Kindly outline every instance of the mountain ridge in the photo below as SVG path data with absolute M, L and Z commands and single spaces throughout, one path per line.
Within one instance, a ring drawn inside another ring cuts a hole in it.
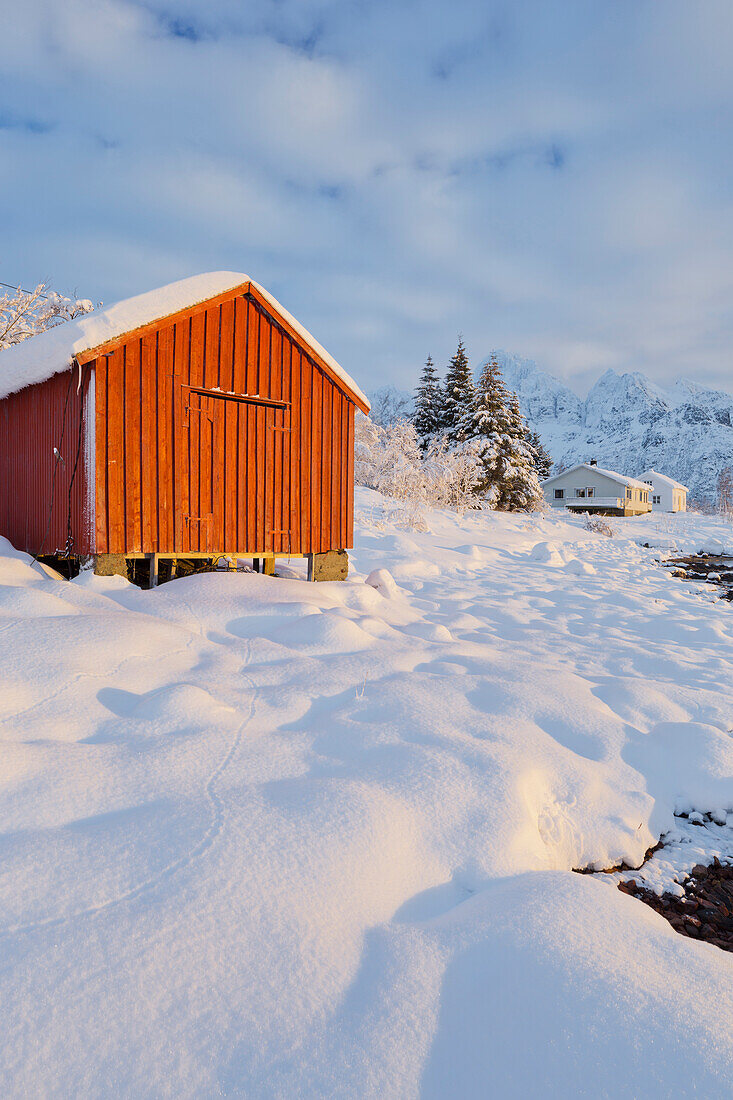
M 722 469 L 733 464 L 733 395 L 682 377 L 665 388 L 638 371 L 617 372 L 609 368 L 597 379 L 584 398 L 577 395 L 568 384 L 540 367 L 535 361 L 498 349 L 495 354 L 508 388 L 518 394 L 521 408 L 531 428 L 536 431 L 555 462 L 555 471 L 594 458 L 602 465 L 633 476 L 653 467 L 690 487 L 690 497 L 712 502 L 717 494 L 717 480 Z M 388 384 L 370 392 L 373 420 L 385 425 L 400 416 L 410 417 L 414 407 L 414 395 Z M 476 380 L 489 357 L 485 358 L 475 370 Z
M 688 486 L 691 496 L 711 501 L 715 498 L 718 477 L 722 469 L 733 464 L 733 395 L 706 387 L 688 379 L 679 379 L 669 388 L 662 387 L 638 371 L 620 373 L 608 368 L 581 399 L 565 382 L 543 370 L 533 361 L 501 350 L 495 353 L 508 388 L 517 393 L 522 410 L 559 467 L 567 467 L 592 458 L 606 466 L 634 476 L 648 468 L 656 468 Z

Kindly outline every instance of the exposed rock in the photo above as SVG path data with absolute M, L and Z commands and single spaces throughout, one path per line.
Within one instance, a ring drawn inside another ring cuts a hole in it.
M 683 884 L 685 893 L 682 897 L 667 893 L 660 896 L 631 880 L 619 883 L 618 889 L 641 900 L 663 916 L 679 934 L 704 940 L 724 950 L 733 951 L 733 866 L 720 863 L 716 858 L 710 866 L 698 864 L 693 867 L 689 879 Z

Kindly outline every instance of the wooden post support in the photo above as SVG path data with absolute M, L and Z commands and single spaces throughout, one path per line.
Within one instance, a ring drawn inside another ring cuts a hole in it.
M 270 556 L 263 558 L 264 569 L 264 573 L 269 576 L 274 576 L 275 570 L 275 556 L 269 557 Z
M 314 582 L 314 554 L 311 553 L 306 555 L 307 565 L 307 582 Z
M 149 587 L 152 589 L 158 587 L 159 573 L 159 555 L 154 553 L 154 554 L 149 555 L 150 569 Z

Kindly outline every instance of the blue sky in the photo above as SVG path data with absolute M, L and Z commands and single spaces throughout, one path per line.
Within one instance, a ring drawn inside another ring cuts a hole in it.
M 733 5 L 727 0 L 556 0 L 476 3 L 463 0 L 92 0 L 0 0 L 0 192 L 5 217 L 0 245 L 0 280 L 28 285 L 47 278 L 56 288 L 107 302 L 207 269 L 243 270 L 268 287 L 368 389 L 388 382 L 411 388 L 428 351 L 444 365 L 461 331 L 476 362 L 496 346 L 528 356 L 582 390 L 606 368 L 643 370 L 661 384 L 681 376 L 733 389 L 730 367 L 733 330 L 733 66 Z

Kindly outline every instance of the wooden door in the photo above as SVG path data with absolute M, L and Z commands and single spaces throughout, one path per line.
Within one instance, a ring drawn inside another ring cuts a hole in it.
M 181 446 L 176 448 L 176 494 L 180 553 L 212 554 L 217 553 L 286 554 L 290 552 L 289 472 L 290 468 L 290 410 L 286 403 L 200 390 L 183 385 L 181 389 L 179 422 Z
M 181 386 L 178 422 L 175 433 L 181 445 L 176 448 L 175 497 L 177 504 L 177 543 L 180 553 L 206 554 L 214 551 L 214 502 L 215 438 L 215 408 L 213 399 L 201 392 L 186 386 Z

